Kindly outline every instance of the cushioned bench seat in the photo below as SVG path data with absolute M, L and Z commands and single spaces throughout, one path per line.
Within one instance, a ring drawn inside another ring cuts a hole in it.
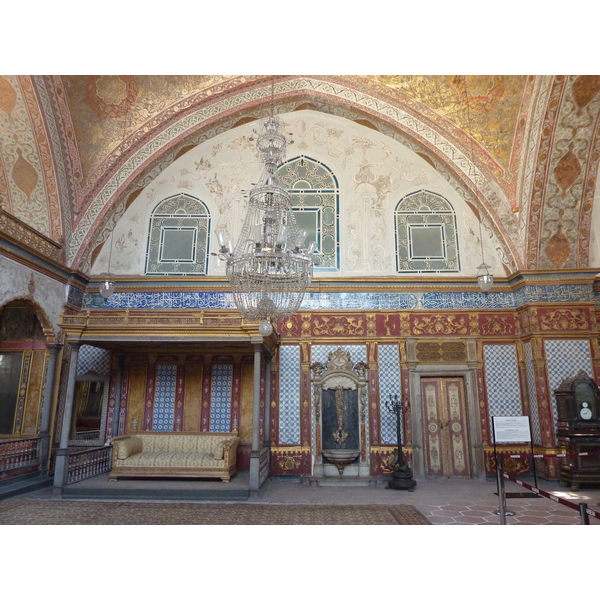
M 219 478 L 227 482 L 236 471 L 236 455 L 238 440 L 237 432 L 225 433 L 155 432 L 143 432 L 128 436 L 113 437 L 113 467 L 108 479 L 115 480 L 121 477 L 174 477 Z

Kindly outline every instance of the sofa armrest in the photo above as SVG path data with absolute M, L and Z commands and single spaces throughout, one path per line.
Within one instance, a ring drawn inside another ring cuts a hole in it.
M 142 439 L 138 437 L 126 436 L 121 436 L 112 439 L 112 443 L 115 449 L 114 456 L 117 460 L 123 460 L 133 455 L 141 452 L 143 447 Z
M 231 439 L 224 442 L 223 446 L 224 452 L 223 458 L 225 466 L 234 466 L 236 463 L 236 455 L 239 438 L 236 437 Z

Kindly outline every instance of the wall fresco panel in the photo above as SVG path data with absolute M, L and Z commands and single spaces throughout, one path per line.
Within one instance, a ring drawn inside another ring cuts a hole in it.
M 203 365 L 188 363 L 186 366 L 184 398 L 184 421 L 183 430 L 191 432 L 200 432 L 200 418 L 202 393 Z
M 253 398 L 254 372 L 254 368 L 253 364 L 242 364 L 242 388 L 240 414 L 240 430 L 239 434 L 240 440 L 240 445 L 251 445 L 252 441 Z
M 142 430 L 143 418 L 145 406 L 146 381 L 148 374 L 148 364 L 131 364 L 130 367 L 127 392 L 127 397 L 123 399 L 123 403 L 127 406 L 126 427 L 124 434 L 131 434 L 133 430 L 133 420 L 137 421 L 137 427 L 138 431 Z
M 28 436 L 38 434 L 38 425 L 44 374 L 45 374 L 45 357 L 46 351 L 33 351 L 30 373 L 27 390 L 27 397 L 23 421 L 22 434 Z

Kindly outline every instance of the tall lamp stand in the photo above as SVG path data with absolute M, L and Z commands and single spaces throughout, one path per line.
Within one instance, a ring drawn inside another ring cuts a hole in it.
M 412 470 L 409 464 L 405 462 L 403 454 L 402 441 L 402 427 L 403 415 L 406 409 L 403 409 L 401 396 L 389 394 L 389 400 L 384 403 L 387 410 L 396 415 L 397 439 L 398 447 L 394 451 L 394 462 L 390 465 L 392 469 L 392 478 L 389 482 L 388 487 L 394 489 L 413 491 L 417 484 L 412 477 Z

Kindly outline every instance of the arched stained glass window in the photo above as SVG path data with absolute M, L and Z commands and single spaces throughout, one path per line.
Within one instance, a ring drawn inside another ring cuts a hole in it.
M 203 202 L 186 194 L 178 194 L 162 201 L 154 210 L 151 217 L 146 259 L 146 275 L 203 275 L 207 274 L 210 221 L 210 213 Z
M 398 273 L 411 272 L 458 272 L 460 268 L 456 218 L 454 210 L 449 202 L 440 195 L 424 190 L 409 194 L 399 201 L 395 211 L 396 259 Z
M 324 164 L 306 156 L 299 156 L 281 165 L 277 171 L 283 186 L 290 192 L 292 207 L 298 227 L 308 232 L 306 243 L 316 241 L 318 254 L 315 258 L 315 269 L 319 271 L 338 271 L 340 263 L 339 238 L 339 188 L 337 179 L 331 170 Z

